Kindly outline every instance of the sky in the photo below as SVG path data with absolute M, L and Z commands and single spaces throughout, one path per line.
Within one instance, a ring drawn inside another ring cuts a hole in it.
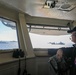
M 17 37 L 16 30 L 13 29 L 2 24 L 1 20 L 0 22 L 0 41 L 17 41 Z

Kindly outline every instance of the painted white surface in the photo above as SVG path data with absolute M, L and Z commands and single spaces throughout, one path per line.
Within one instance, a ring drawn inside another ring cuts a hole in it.
M 37 16 L 37 17 L 48 17 L 48 18 L 57 18 L 57 19 L 68 19 L 68 20 L 76 20 L 76 8 L 73 10 L 69 12 L 66 12 L 66 11 L 60 11 L 60 10 L 54 9 L 52 8 L 52 9 L 45 9 L 43 8 L 43 4 L 45 3 L 45 0 L 0 0 L 1 3 L 4 3 L 5 5 L 9 6 L 9 5 L 17 9 L 20 10 L 32 16 Z M 67 0 L 67 2 L 76 3 L 76 1 L 75 0 Z M 63 2 L 63 0 L 61 0 Z M 65 2 L 65 0 L 64 1 Z M 59 0 L 60 1 L 60 0 Z

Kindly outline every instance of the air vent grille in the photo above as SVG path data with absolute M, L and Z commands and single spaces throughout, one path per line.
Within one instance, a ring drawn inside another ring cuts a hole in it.
M 75 8 L 76 6 L 76 5 L 71 4 L 73 5 L 67 4 L 62 4 L 58 9 L 60 10 L 69 11 Z

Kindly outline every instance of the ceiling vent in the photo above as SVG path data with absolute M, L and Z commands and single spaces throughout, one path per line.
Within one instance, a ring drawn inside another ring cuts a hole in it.
M 70 11 L 76 7 L 76 5 L 72 4 L 72 5 L 67 3 L 65 4 L 60 5 L 57 9 L 65 11 Z

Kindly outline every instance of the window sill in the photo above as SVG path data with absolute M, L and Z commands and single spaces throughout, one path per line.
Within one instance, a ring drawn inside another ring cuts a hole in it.
M 20 60 L 17 58 L 13 58 L 12 56 L 12 52 L 7 52 L 9 53 L 4 53 L 0 54 L 0 65 L 9 63 L 14 62 Z M 25 57 L 19 59 L 21 59 L 21 60 L 25 59 Z

